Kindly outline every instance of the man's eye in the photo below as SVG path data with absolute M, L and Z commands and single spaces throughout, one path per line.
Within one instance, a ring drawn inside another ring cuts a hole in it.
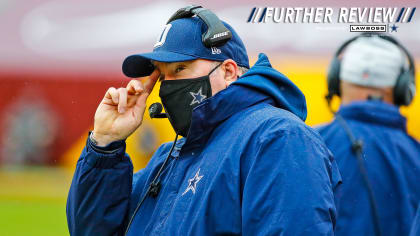
M 178 73 L 185 69 L 185 67 L 184 66 L 180 66 L 175 69 L 175 73 Z

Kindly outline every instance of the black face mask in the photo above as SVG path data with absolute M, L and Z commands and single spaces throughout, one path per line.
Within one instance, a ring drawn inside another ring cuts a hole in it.
M 210 81 L 209 77 L 211 73 L 217 69 L 221 65 L 221 63 L 209 72 L 209 74 L 198 78 L 174 80 L 164 80 L 161 84 L 159 95 L 166 112 L 168 115 L 169 120 L 176 133 L 185 137 L 187 136 L 191 122 L 192 112 L 193 108 L 199 105 L 203 100 L 212 96 Z

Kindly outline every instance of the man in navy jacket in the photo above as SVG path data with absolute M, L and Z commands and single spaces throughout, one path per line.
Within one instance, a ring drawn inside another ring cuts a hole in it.
M 236 32 L 228 24 L 223 23 L 232 34 L 232 38 L 222 46 L 206 48 L 202 42 L 202 34 L 208 28 L 198 16 L 174 20 L 166 25 L 152 53 L 135 55 L 127 58 L 123 65 L 124 74 L 137 78 L 154 63 L 155 69 L 143 84 L 140 80 L 131 80 L 126 88 L 110 88 L 96 111 L 94 128 L 78 161 L 68 198 L 67 207 L 68 226 L 71 235 L 289 235 L 332 235 L 336 216 L 333 192 L 341 180 L 336 164 L 320 136 L 304 123 L 306 116 L 306 101 L 300 90 L 282 74 L 272 68 L 266 55 L 260 54 L 256 63 L 250 70 L 245 47 Z M 160 96 L 170 121 L 176 132 L 184 137 L 173 143 L 163 144 L 155 153 L 146 167 L 135 174 L 129 157 L 125 152 L 125 139 L 141 125 L 147 97 L 158 79 L 162 80 Z
M 340 90 L 341 106 L 333 122 L 318 129 L 335 158 L 337 162 L 343 179 L 343 183 L 337 196 L 337 205 L 338 213 L 336 235 L 408 235 L 412 224 L 420 197 L 420 144 L 406 133 L 406 119 L 400 114 L 398 105 L 407 105 L 412 100 L 414 81 L 414 64 L 411 57 L 406 49 L 392 38 L 381 35 L 362 35 L 351 40 L 342 54 L 336 55 L 336 59 L 341 56 L 340 67 L 339 71 L 335 71 L 333 62 L 329 76 L 330 93 L 334 93 L 334 77 L 339 75 Z

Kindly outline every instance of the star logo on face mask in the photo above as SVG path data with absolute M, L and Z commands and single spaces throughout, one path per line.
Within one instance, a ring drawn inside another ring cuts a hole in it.
M 198 92 L 194 93 L 195 92 L 190 92 L 190 93 L 193 98 L 192 103 L 191 101 L 190 105 L 193 105 L 197 103 L 198 104 L 202 102 L 203 100 L 207 98 L 206 96 L 202 94 L 202 89 L 200 86 L 200 90 L 199 88 Z
M 200 177 L 199 171 L 200 173 L 200 168 L 196 173 L 194 177 L 188 180 L 188 186 L 184 192 L 183 192 L 182 196 L 184 195 L 191 190 L 193 193 L 194 194 L 195 194 L 197 185 L 198 181 L 199 182 L 203 176 L 202 174 Z

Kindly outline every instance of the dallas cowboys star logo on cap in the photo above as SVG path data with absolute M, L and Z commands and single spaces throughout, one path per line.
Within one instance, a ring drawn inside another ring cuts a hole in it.
M 197 103 L 199 104 L 200 103 L 205 99 L 207 98 L 206 95 L 202 94 L 202 89 L 200 86 L 200 90 L 199 88 L 198 92 L 194 93 L 195 92 L 190 92 L 190 93 L 193 98 L 192 103 L 191 101 L 190 105 L 193 105 Z
M 194 195 L 196 191 L 196 186 L 199 181 L 200 181 L 203 176 L 203 175 L 199 176 L 200 168 L 196 173 L 194 177 L 188 180 L 188 186 L 184 192 L 183 192 L 182 196 L 191 190 L 193 193 Z

